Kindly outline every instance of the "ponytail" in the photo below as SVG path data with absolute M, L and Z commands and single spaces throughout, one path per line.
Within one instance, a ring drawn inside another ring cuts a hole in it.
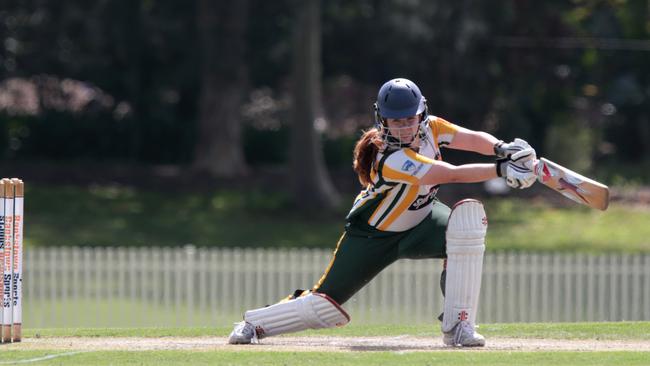
M 375 162 L 378 151 L 382 148 L 383 144 L 380 131 L 373 127 L 372 129 L 365 131 L 356 144 L 354 151 L 353 169 L 357 173 L 359 181 L 364 187 L 371 183 L 370 173 Z

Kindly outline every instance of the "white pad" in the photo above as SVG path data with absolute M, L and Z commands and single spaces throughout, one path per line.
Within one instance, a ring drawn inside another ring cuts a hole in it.
M 244 315 L 244 320 L 254 325 L 258 338 L 310 329 L 328 328 L 346 325 L 350 319 L 349 315 L 332 299 L 325 294 L 312 292 L 305 296 L 279 303 L 266 307 L 248 311 Z
M 446 232 L 447 259 L 444 312 L 442 326 L 442 332 L 450 332 L 459 321 L 466 320 L 473 326 L 475 325 L 476 315 L 481 284 L 482 269 L 485 246 L 485 237 L 487 229 L 487 218 L 483 206 L 479 201 L 467 199 L 459 202 L 453 207 L 449 219 Z

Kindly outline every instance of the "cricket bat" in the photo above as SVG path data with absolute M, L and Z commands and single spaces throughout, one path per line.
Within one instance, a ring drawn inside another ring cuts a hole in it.
M 607 209 L 609 202 L 609 188 L 605 185 L 591 179 L 583 176 L 569 169 L 542 157 L 538 161 L 535 170 L 537 176 L 537 180 L 544 185 L 560 193 L 566 197 L 578 203 L 586 205 L 603 211 Z

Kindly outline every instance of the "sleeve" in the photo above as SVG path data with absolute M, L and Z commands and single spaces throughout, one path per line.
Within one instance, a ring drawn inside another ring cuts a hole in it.
M 439 117 L 431 117 L 429 124 L 433 135 L 434 140 L 439 147 L 450 144 L 453 140 L 460 127 Z
M 386 182 L 399 183 L 404 183 L 413 185 L 417 185 L 419 181 L 429 170 L 436 161 L 419 154 L 410 149 L 403 149 L 390 154 L 387 158 L 378 168 L 380 175 Z

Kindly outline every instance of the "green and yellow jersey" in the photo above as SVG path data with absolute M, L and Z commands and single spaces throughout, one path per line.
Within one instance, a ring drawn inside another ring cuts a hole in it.
M 451 143 L 459 127 L 439 117 L 429 116 L 428 128 L 425 129 L 423 138 L 418 153 L 410 148 L 397 149 L 379 152 L 371 170 L 371 182 L 356 198 L 352 208 L 347 217 L 349 221 L 353 218 L 363 219 L 370 226 L 381 231 L 401 232 L 413 228 L 431 213 L 431 203 L 434 199 L 438 188 L 438 185 L 418 185 L 418 181 L 427 173 L 436 160 L 441 160 L 440 147 Z

